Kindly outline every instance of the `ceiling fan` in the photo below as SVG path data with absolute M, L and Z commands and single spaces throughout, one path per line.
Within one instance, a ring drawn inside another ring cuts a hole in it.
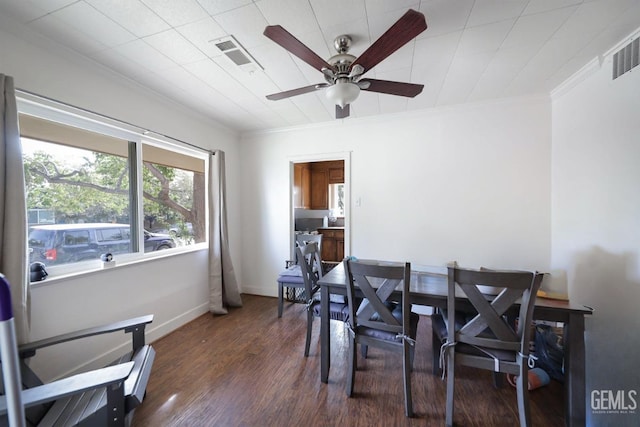
M 427 28 L 426 20 L 422 13 L 410 9 L 377 40 L 357 58 L 348 53 L 352 39 L 347 35 L 338 36 L 333 44 L 338 53 L 325 61 L 286 30 L 279 25 L 266 26 L 264 35 L 322 73 L 327 83 L 321 83 L 268 95 L 266 98 L 270 100 L 279 100 L 323 89 L 328 99 L 336 104 L 336 118 L 347 118 L 350 113 L 350 104 L 358 97 L 360 90 L 410 97 L 414 97 L 421 93 L 424 85 L 366 78 L 361 78 L 364 74 Z

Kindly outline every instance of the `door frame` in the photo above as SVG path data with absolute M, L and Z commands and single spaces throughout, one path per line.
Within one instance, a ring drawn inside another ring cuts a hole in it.
M 350 255 L 351 239 L 351 151 L 343 152 L 321 153 L 289 156 L 289 210 L 290 250 L 290 259 L 295 259 L 294 249 L 295 235 L 295 213 L 293 193 L 294 183 L 294 164 L 299 163 L 317 162 L 339 160 L 344 160 L 344 186 L 345 196 L 344 231 L 344 253 L 345 257 Z

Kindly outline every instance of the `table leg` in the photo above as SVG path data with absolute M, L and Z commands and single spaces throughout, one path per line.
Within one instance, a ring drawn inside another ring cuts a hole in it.
M 321 359 L 321 381 L 324 383 L 328 383 L 328 378 L 330 366 L 330 325 L 329 302 L 329 289 L 325 286 L 321 286 L 320 335 Z
M 565 421 L 567 426 L 584 426 L 586 423 L 586 406 L 585 401 L 586 397 L 585 378 L 585 352 L 584 333 L 585 327 L 584 316 L 581 314 L 570 314 L 569 322 L 565 326 L 564 338 L 565 344 Z

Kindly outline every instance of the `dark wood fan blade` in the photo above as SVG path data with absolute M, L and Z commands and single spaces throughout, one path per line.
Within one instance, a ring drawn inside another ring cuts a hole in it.
M 338 105 L 336 105 L 336 119 L 339 119 L 349 117 L 350 113 L 350 105 L 348 104 L 343 107 L 341 107 Z
M 366 72 L 372 68 L 415 37 L 427 28 L 426 20 L 423 14 L 414 10 L 410 9 L 360 56 L 353 62 L 350 68 L 357 64 L 361 65 Z
M 317 84 L 299 88 L 268 95 L 266 97 L 267 99 L 272 100 L 278 100 L 287 98 L 307 93 L 322 89 L 330 85 L 324 83 L 320 83 L 322 84 Z
M 266 26 L 263 34 L 270 39 L 281 46 L 288 51 L 321 72 L 323 68 L 333 69 L 334 68 L 281 26 L 280 25 Z
M 409 97 L 414 97 L 421 93 L 425 85 L 417 84 L 382 80 L 372 79 L 361 79 L 358 83 L 369 83 L 368 88 L 364 84 L 361 86 L 361 90 L 369 91 L 388 94 Z

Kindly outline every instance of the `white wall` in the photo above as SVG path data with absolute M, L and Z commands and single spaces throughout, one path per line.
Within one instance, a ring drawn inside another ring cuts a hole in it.
M 229 231 L 233 263 L 241 277 L 240 252 L 239 190 L 240 164 L 237 135 L 213 122 L 136 85 L 35 35 L 22 33 L 22 29 L 0 17 L 0 72 L 14 77 L 16 87 L 109 116 L 210 149 L 223 149 L 226 153 L 227 167 Z M 81 327 L 87 327 L 127 317 L 152 313 L 156 318 L 148 330 L 148 339 L 156 339 L 208 310 L 207 251 L 202 250 L 177 256 L 97 272 L 72 279 L 44 282 L 32 289 L 32 340 L 39 339 Z M 63 374 L 94 358 L 100 358 L 92 367 L 122 351 L 118 346 L 126 341 L 123 334 L 105 345 L 103 340 L 92 340 L 81 346 L 63 346 L 40 353 L 34 359 L 33 367 L 45 380 Z
M 527 98 L 371 119 L 338 121 L 325 125 L 242 136 L 241 153 L 243 160 L 242 194 L 244 234 L 243 239 L 244 257 L 253 261 L 243 266 L 243 286 L 246 292 L 276 296 L 276 278 L 289 254 L 290 207 L 289 196 L 289 162 L 291 158 L 347 151 L 351 152 L 351 254 L 360 258 L 408 260 L 415 264 L 442 265 L 455 259 L 463 265 L 548 270 L 550 260 L 550 155 L 551 143 L 550 100 L 546 98 Z M 361 201 L 361 207 L 353 206 L 356 199 Z
M 594 308 L 594 314 L 586 321 L 587 357 L 587 415 L 590 425 L 638 425 L 638 408 L 634 415 L 594 414 L 591 410 L 590 396 L 592 391 L 607 390 L 640 393 L 640 370 L 637 365 L 640 355 L 640 317 L 637 312 L 640 294 L 640 69 L 635 69 L 612 82 L 611 61 L 609 57 L 599 69 L 595 64 L 587 78 L 554 97 L 553 105 L 552 194 L 552 265 L 568 270 L 570 298 Z M 640 404 L 640 395 L 636 394 L 636 402 Z

